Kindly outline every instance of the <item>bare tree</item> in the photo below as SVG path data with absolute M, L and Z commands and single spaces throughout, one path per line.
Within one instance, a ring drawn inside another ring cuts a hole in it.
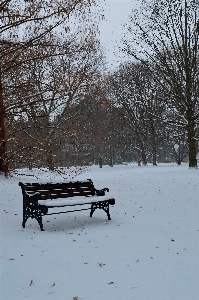
M 151 78 L 147 68 L 142 64 L 137 64 L 130 63 L 121 65 L 119 69 L 110 76 L 109 80 L 112 102 L 115 102 L 115 106 L 120 107 L 120 111 L 123 115 L 124 122 L 124 126 L 129 132 L 129 138 L 131 135 L 131 140 L 132 148 L 137 157 L 139 166 L 141 162 L 145 165 L 147 164 L 147 155 L 152 154 L 153 165 L 156 165 L 158 146 L 162 145 L 165 136 L 164 133 L 164 126 L 162 123 L 163 114 L 165 110 L 165 106 L 161 98 L 160 87 Z
M 196 153 L 197 151 L 198 130 L 199 116 L 198 106 L 199 100 L 198 94 L 199 78 L 198 58 L 199 52 L 199 0 L 182 0 L 184 1 L 174 0 L 156 1 L 142 0 L 139 9 L 132 12 L 128 29 L 130 36 L 123 40 L 124 44 L 124 51 L 133 57 L 145 64 L 151 72 L 151 76 L 163 87 L 167 106 L 167 112 L 172 111 L 172 115 L 175 115 L 177 125 L 182 127 L 186 133 L 189 150 L 189 167 L 197 167 Z
M 53 57 L 49 58 L 49 62 L 47 66 L 48 71 L 44 68 L 39 69 L 38 66 L 35 70 L 38 74 L 39 82 L 37 83 L 39 103 L 29 105 L 23 110 L 24 114 L 24 119 L 26 119 L 29 126 L 29 130 L 22 130 L 32 141 L 32 148 L 36 148 L 42 153 L 47 162 L 50 169 L 54 170 L 54 163 L 62 152 L 66 151 L 63 146 L 68 143 L 72 143 L 72 138 L 74 131 L 74 125 L 86 112 L 82 110 L 81 103 L 84 102 L 90 88 L 100 76 L 99 68 L 102 62 L 101 53 L 98 42 L 95 38 L 87 37 L 87 41 L 80 45 L 73 44 L 72 49 L 58 58 Z M 80 135 L 81 130 L 78 128 Z
M 79 45 L 83 42 L 82 37 L 88 36 L 87 32 L 96 32 L 96 25 L 91 16 L 93 14 L 92 5 L 98 5 L 95 0 L 52 0 L 48 1 L 36 0 L 32 1 L 20 0 L 7 0 L 0 3 L 0 171 L 6 175 L 8 171 L 9 158 L 7 146 L 7 141 L 12 139 L 11 134 L 7 129 L 13 122 L 13 117 L 18 117 L 26 111 L 28 106 L 30 112 L 32 105 L 37 106 L 41 100 L 41 96 L 46 93 L 49 86 L 46 80 L 46 85 L 42 85 L 42 91 L 38 89 L 41 87 L 39 74 L 33 74 L 36 62 L 44 67 L 50 66 L 47 62 L 50 57 L 57 57 L 70 52 L 73 41 L 68 38 L 71 33 L 75 37 L 74 29 L 71 31 L 71 23 L 75 21 L 77 27 L 81 28 L 80 33 L 77 37 Z M 33 80 L 35 75 L 38 80 Z M 65 40 L 65 47 L 62 46 Z

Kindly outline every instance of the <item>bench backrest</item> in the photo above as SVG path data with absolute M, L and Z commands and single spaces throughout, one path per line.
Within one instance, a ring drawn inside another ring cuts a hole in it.
M 90 196 L 95 195 L 95 189 L 92 180 L 88 179 L 89 180 L 83 181 L 60 183 L 46 183 L 42 184 L 38 183 L 19 183 L 22 189 L 23 194 L 27 193 L 31 195 L 37 192 L 39 192 L 41 196 L 39 197 L 41 201 L 42 200 L 64 198 L 76 196 Z

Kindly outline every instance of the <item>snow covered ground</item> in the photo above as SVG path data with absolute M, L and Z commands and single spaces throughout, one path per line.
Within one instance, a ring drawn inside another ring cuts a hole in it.
M 0 225 L 1 235 L 0 272 L 1 276 L 0 289 L 1 300 L 44 300 L 48 299 L 59 300 L 135 300 L 199 300 L 199 170 L 189 169 L 187 163 L 180 166 L 173 164 L 161 164 L 156 167 L 149 165 L 145 167 L 138 167 L 133 164 L 110 167 L 104 165 L 102 169 L 96 166 L 76 177 L 77 180 L 91 178 L 97 188 L 108 187 L 116 200 L 115 206 L 110 207 L 111 221 L 108 221 L 104 211 L 97 210 L 91 219 L 88 211 L 77 212 L 43 217 L 43 221 L 45 232 L 41 232 L 38 224 L 35 220 L 29 219 L 26 224 L 26 228 L 22 229 L 22 198 L 21 189 L 18 185 L 18 181 L 27 182 L 38 180 L 32 176 L 27 178 L 14 177 L 7 179 L 0 177 L 0 198 L 1 218 Z M 58 177 L 54 177 L 52 181 L 60 181 Z M 46 172 L 42 180 L 46 182 Z

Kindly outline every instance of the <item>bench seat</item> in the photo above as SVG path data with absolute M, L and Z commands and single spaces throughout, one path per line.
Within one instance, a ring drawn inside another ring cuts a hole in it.
M 69 197 L 65 199 L 61 198 L 49 200 L 38 200 L 38 204 L 45 206 L 49 208 L 57 207 L 72 206 L 78 205 L 89 204 L 98 202 L 102 202 L 111 200 L 115 201 L 113 200 L 115 199 L 107 196 L 87 196 L 89 197 L 83 196 L 76 196 L 74 197 Z

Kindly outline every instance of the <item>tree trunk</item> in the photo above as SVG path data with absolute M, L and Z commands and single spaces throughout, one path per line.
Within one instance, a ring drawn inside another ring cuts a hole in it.
M 142 163 L 145 167 L 147 165 L 147 161 L 146 154 L 144 150 L 143 149 L 141 154 L 142 158 Z
M 145 148 L 144 143 L 143 141 L 141 144 L 141 155 L 142 163 L 145 167 L 147 164 L 147 160 Z
M 47 153 L 46 161 L 48 165 L 48 167 L 50 171 L 54 171 L 55 167 L 54 166 L 53 160 L 53 156 L 51 152 L 51 151 Z
M 99 157 L 99 167 L 102 168 L 102 159 L 103 158 Z
M 156 160 L 157 156 L 157 153 L 155 145 L 153 147 L 152 154 L 153 166 L 157 166 L 157 158 Z
M 139 156 L 137 160 L 138 162 L 138 166 L 141 166 L 141 158 Z
M 153 119 L 151 117 L 150 119 L 151 131 L 152 135 L 151 140 L 152 138 L 152 154 L 153 166 L 157 166 L 157 157 L 156 142 L 156 136 L 155 131 L 156 133 L 155 128 L 153 123 Z
M 3 91 L 1 79 L 1 70 L 0 73 L 0 172 L 4 173 L 5 176 L 7 176 L 8 172 L 8 166 L 6 150 L 7 150 L 6 144 L 6 140 L 5 121 L 5 110 L 3 100 Z
M 196 160 L 197 150 L 196 144 L 195 129 L 194 122 L 188 119 L 188 138 L 189 156 L 189 167 L 192 168 L 197 168 L 197 158 Z
M 111 154 L 110 159 L 110 166 L 113 167 L 113 156 Z

